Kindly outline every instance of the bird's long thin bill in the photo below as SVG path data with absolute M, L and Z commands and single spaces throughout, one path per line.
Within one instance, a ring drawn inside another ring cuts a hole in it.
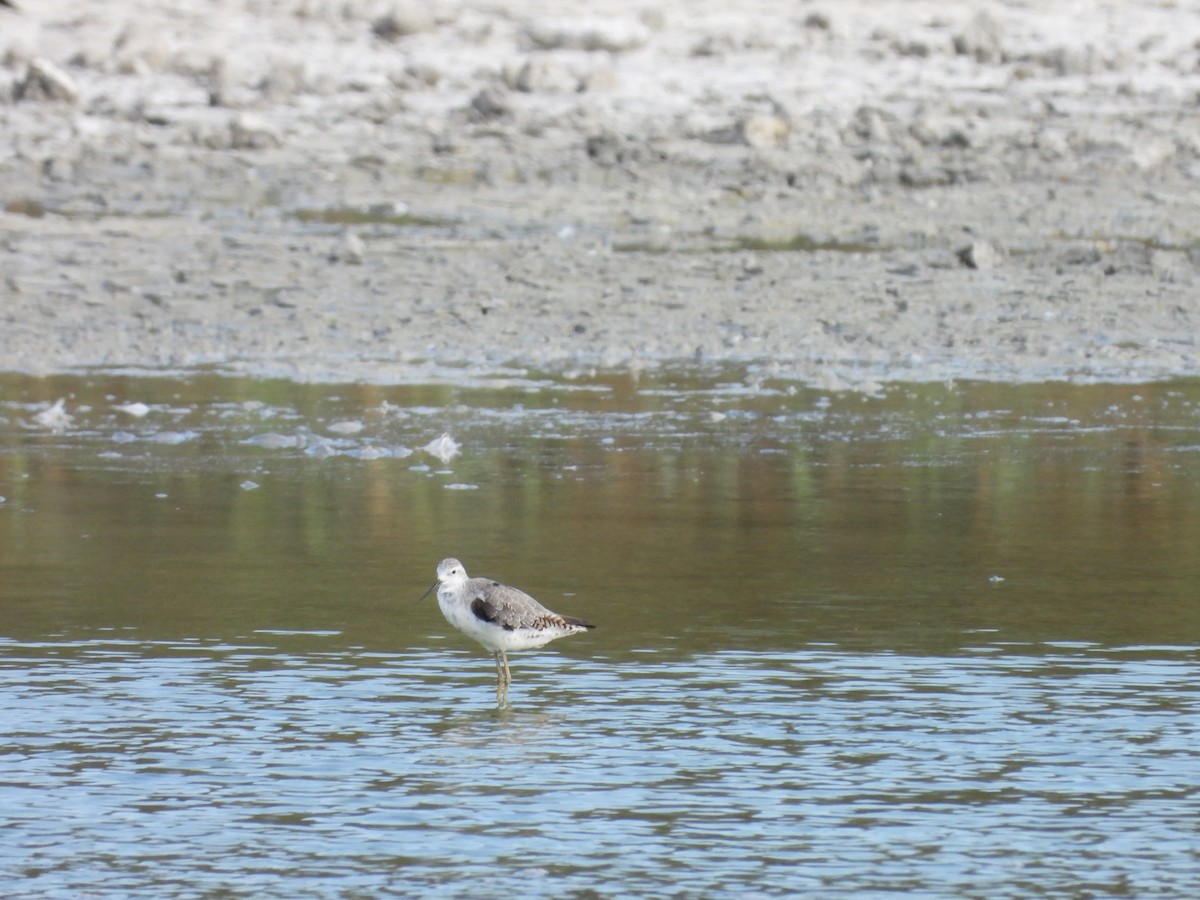
M 419 602 L 427 596 L 438 586 L 439 582 L 435 581 L 433 585 L 428 589 L 419 597 L 417 602 Z

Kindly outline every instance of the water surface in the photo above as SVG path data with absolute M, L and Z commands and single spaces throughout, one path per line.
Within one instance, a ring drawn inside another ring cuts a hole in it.
M 928 896 L 1183 896 L 1200 888 L 1199 690 L 1200 656 L 1200 385 L 893 386 L 877 397 L 803 390 L 753 371 L 515 376 L 506 383 L 389 388 L 189 377 L 0 378 L 0 820 L 0 879 L 28 896 L 485 896 L 696 896 L 907 893 Z M 415 604 L 445 555 L 529 590 L 551 607 L 598 622 L 598 630 L 513 659 L 513 710 L 495 711 L 491 659 L 445 625 L 434 603 Z M 446 431 L 461 447 L 448 461 L 421 449 Z

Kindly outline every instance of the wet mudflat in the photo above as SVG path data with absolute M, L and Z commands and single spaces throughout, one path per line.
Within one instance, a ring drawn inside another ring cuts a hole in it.
M 0 876 L 29 896 L 250 894 L 269 897 L 490 894 L 691 896 L 906 891 L 921 895 L 1184 895 L 1195 890 L 1200 650 L 1200 385 L 891 385 L 874 397 L 809 390 L 741 368 L 543 378 L 524 373 L 467 386 L 302 385 L 203 375 L 157 378 L 104 375 L 0 379 L 0 823 Z M 600 627 L 513 660 L 512 711 L 494 710 L 491 659 L 447 626 L 432 602 L 414 603 L 447 554 Z

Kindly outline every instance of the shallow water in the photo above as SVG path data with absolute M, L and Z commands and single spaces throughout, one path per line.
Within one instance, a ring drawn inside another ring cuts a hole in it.
M 898 891 L 927 896 L 1188 896 L 1200 888 L 1200 601 L 1200 385 L 898 385 L 873 398 L 798 389 L 759 373 L 729 370 L 541 379 L 517 373 L 506 383 L 389 388 L 188 377 L 0 378 L 0 853 L 0 880 L 28 896 L 479 896 L 873 894 Z M 521 585 L 554 609 L 595 620 L 598 630 L 513 659 L 513 710 L 495 711 L 492 661 L 445 625 L 434 603 L 415 604 L 441 557 L 454 554 L 472 571 Z M 462 446 L 448 462 L 420 449 L 446 431 Z M 66 418 L 45 413 L 62 396 Z

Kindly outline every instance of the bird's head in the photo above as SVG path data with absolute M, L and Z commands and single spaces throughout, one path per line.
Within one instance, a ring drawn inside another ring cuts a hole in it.
M 440 584 L 452 586 L 465 582 L 468 576 L 462 563 L 457 558 L 446 558 L 440 562 L 437 568 L 437 580 L 418 600 L 422 600 Z

